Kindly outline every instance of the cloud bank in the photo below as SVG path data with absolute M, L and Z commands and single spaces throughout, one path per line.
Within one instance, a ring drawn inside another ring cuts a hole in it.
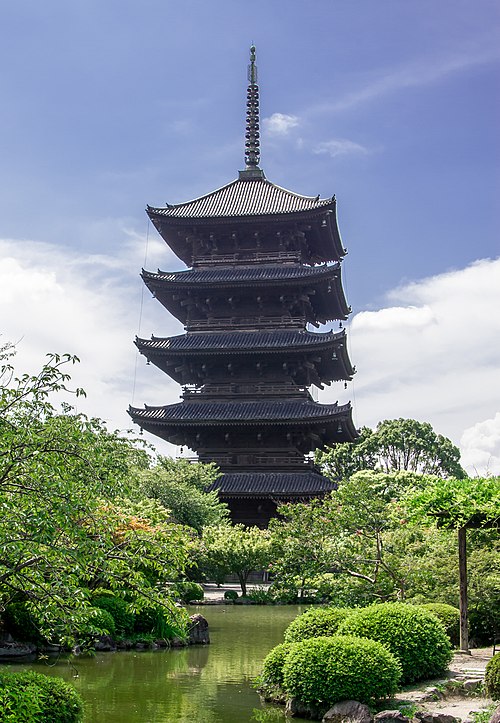
M 408 417 L 430 422 L 436 430 L 461 446 L 463 463 L 472 474 L 500 473 L 500 259 L 485 259 L 461 269 L 402 285 L 388 293 L 386 306 L 376 311 L 362 311 L 353 317 L 348 334 L 351 358 L 359 370 L 346 392 L 337 384 L 320 395 L 320 401 L 352 399 L 356 424 L 374 427 L 382 419 Z M 0 265 L 1 341 L 17 342 L 17 371 L 37 371 L 48 352 L 77 354 L 82 362 L 71 371 L 75 385 L 87 389 L 87 399 L 76 399 L 78 410 L 104 419 L 112 430 L 132 427 L 126 411 L 128 405 L 176 403 L 180 395 L 180 387 L 137 354 L 133 342 L 134 334 L 166 336 L 183 332 L 181 326 L 147 293 L 138 277 L 140 266 L 169 268 L 174 265 L 163 242 L 150 242 L 147 260 L 144 264 L 145 239 L 126 231 L 120 255 L 80 254 L 66 248 L 30 241 L 0 240 Z M 165 453 L 173 453 L 173 447 L 151 440 Z

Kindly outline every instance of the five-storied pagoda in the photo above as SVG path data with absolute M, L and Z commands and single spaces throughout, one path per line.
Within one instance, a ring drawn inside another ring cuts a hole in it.
M 175 404 L 129 409 L 132 419 L 143 429 L 171 442 L 195 450 L 201 462 L 215 461 L 223 473 L 215 485 L 221 499 L 228 503 L 233 521 L 266 526 L 280 501 L 303 501 L 329 492 L 334 487 L 315 467 L 309 455 L 315 448 L 356 439 L 350 405 L 315 403 L 307 388 L 351 379 L 354 372 L 347 353 L 345 331 L 318 333 L 307 329 L 336 320 L 345 320 L 349 313 L 341 282 L 341 261 L 345 253 L 337 226 L 335 197 L 326 199 L 298 195 L 269 182 L 260 167 L 259 118 L 259 94 L 253 46 L 248 78 L 245 165 L 236 180 L 207 195 L 185 203 L 146 209 L 151 221 L 174 253 L 190 268 L 179 272 L 142 272 L 142 278 L 154 297 L 185 326 L 186 334 L 167 338 L 135 339 L 139 352 L 183 387 L 182 401 Z

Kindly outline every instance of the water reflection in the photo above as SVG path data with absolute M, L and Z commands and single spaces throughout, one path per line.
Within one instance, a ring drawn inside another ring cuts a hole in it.
M 62 676 L 74 683 L 85 699 L 88 723 L 235 723 L 257 721 L 276 723 L 286 721 L 282 709 L 264 708 L 252 684 L 260 669 L 262 660 L 272 647 L 282 641 L 283 629 L 299 612 L 299 608 L 289 606 L 277 607 L 207 606 L 197 610 L 208 618 L 212 645 L 177 650 L 109 653 L 98 654 L 95 658 L 78 660 L 76 664 L 78 678 L 73 678 L 74 668 L 62 661 L 50 668 L 44 667 L 43 672 Z M 34 666 L 39 670 L 42 663 Z

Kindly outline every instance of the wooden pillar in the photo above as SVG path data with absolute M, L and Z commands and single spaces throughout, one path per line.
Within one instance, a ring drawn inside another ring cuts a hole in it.
M 469 649 L 468 632 L 468 603 L 467 580 L 467 563 L 466 540 L 466 528 L 461 526 L 458 530 L 458 546 L 459 568 L 460 592 L 460 651 L 464 653 L 470 653 Z

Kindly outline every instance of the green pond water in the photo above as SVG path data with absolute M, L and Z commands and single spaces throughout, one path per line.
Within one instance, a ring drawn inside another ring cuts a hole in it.
M 198 608 L 190 608 L 190 612 L 200 612 L 208 619 L 212 644 L 205 646 L 194 646 L 184 649 L 153 651 L 134 651 L 98 654 L 93 658 L 85 658 L 48 664 L 41 662 L 27 666 L 50 675 L 58 675 L 73 683 L 80 692 L 86 703 L 86 723 L 235 723 L 253 721 L 276 723 L 285 721 L 283 710 L 277 707 L 263 705 L 253 687 L 253 681 L 260 671 L 262 661 L 271 648 L 282 641 L 283 632 L 288 623 L 302 610 L 294 606 L 205 606 Z

